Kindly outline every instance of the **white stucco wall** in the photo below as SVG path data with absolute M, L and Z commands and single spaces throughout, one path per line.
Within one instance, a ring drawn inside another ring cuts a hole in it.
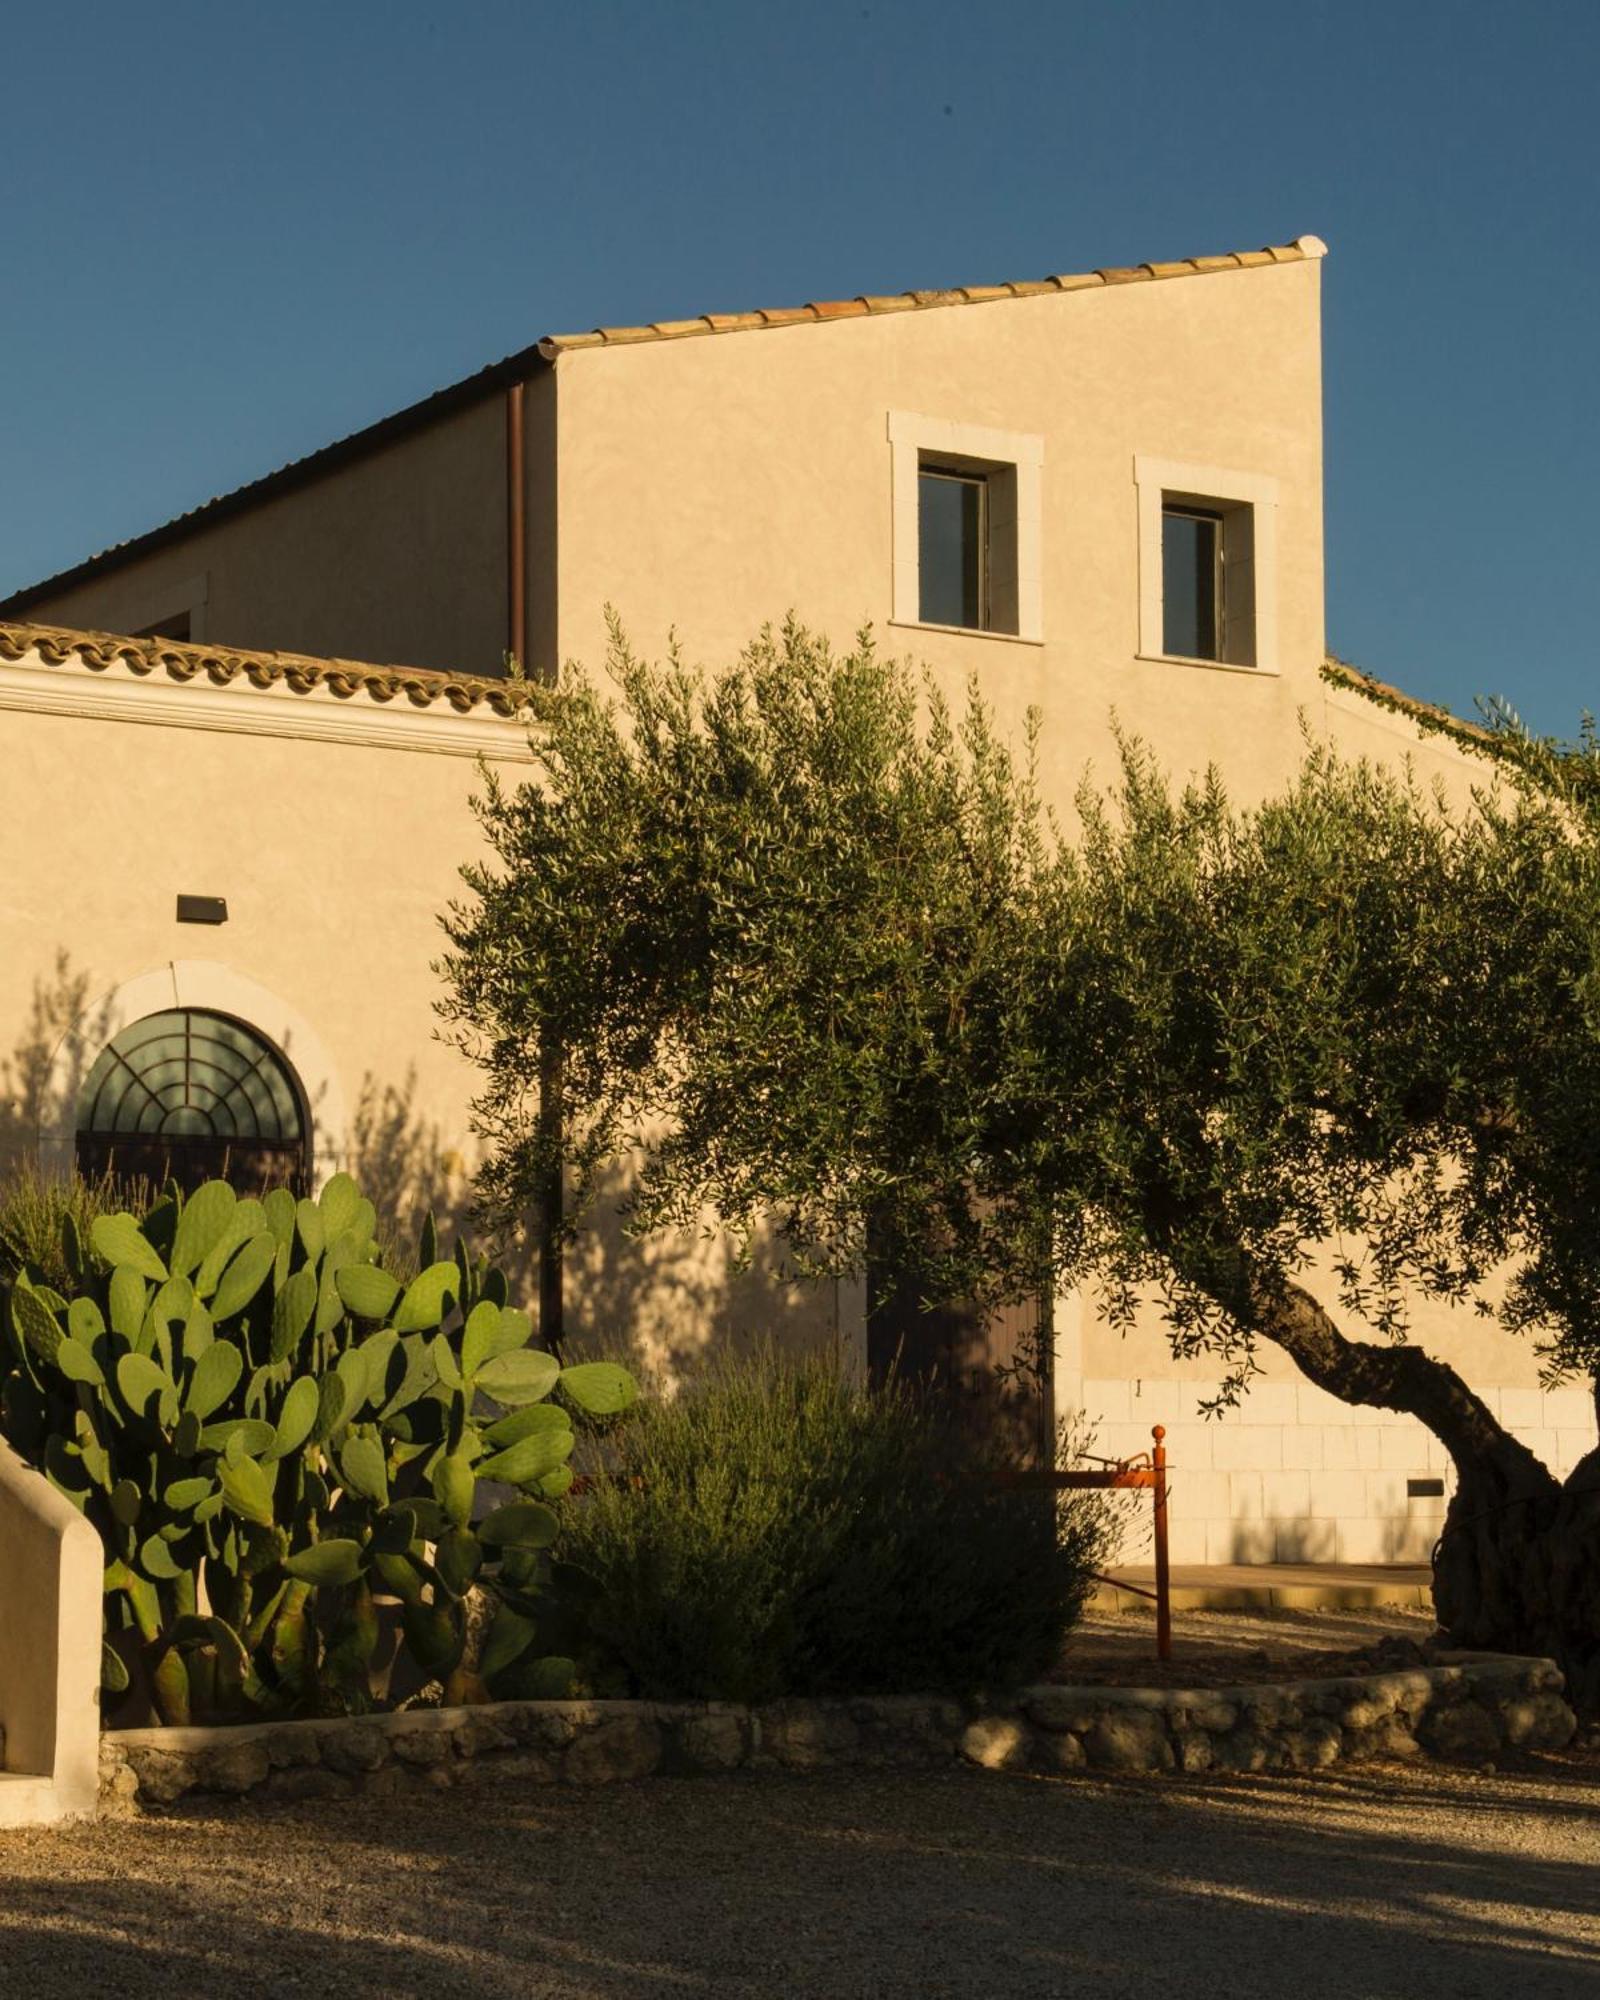
M 0 1776 L 0 1826 L 38 1824 L 92 1813 L 97 1799 L 103 1552 L 98 1534 L 63 1495 L 0 1442 L 0 1690 L 0 1727 L 4 1733 L 4 1761 Z
M 1200 1406 L 1218 1392 L 1215 1380 L 1176 1382 L 1162 1377 L 1085 1379 L 1082 1405 L 1096 1420 L 1096 1452 L 1123 1458 L 1150 1450 L 1152 1424 L 1164 1424 L 1170 1476 L 1170 1558 L 1182 1563 L 1337 1562 L 1364 1564 L 1428 1561 L 1455 1484 L 1448 1454 L 1423 1426 L 1392 1411 L 1348 1406 L 1305 1381 L 1256 1383 L 1235 1410 L 1205 1419 Z M 1585 1388 L 1504 1388 L 1473 1382 L 1493 1414 L 1526 1443 L 1557 1476 L 1565 1476 L 1596 1443 L 1593 1398 Z M 1442 1496 L 1407 1498 L 1409 1479 L 1443 1479 Z M 1129 1555 L 1148 1559 L 1146 1524 L 1141 1515 Z

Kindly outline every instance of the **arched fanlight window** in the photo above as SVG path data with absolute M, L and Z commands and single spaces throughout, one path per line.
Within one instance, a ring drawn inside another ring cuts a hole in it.
M 301 1188 L 308 1177 L 307 1123 L 298 1086 L 279 1051 L 233 1018 L 184 1008 L 147 1016 L 121 1031 L 101 1052 L 79 1096 L 75 1157 L 81 1173 L 163 1181 L 170 1176 L 188 1189 L 212 1178 L 226 1179 L 246 1193 L 279 1183 Z

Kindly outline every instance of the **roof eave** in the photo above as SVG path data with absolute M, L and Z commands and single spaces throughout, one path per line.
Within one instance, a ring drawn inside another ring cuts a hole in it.
M 273 498 L 316 482 L 346 465 L 416 433 L 550 367 L 553 358 L 540 341 L 381 420 L 192 509 L 159 526 L 95 554 L 65 570 L 23 587 L 0 601 L 0 620 L 23 619 L 34 604 L 244 513 Z

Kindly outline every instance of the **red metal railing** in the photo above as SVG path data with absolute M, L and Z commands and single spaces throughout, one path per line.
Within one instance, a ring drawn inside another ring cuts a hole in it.
M 1043 1485 L 1058 1490 L 1151 1489 L 1154 1498 L 1155 1589 L 1154 1594 L 1115 1578 L 1098 1575 L 1095 1579 L 1153 1600 L 1156 1605 L 1157 1656 L 1164 1661 L 1171 1657 L 1170 1574 L 1168 1551 L 1168 1499 L 1164 1425 L 1152 1426 L 1153 1450 L 1124 1460 L 1095 1459 L 1101 1471 L 1058 1471 L 1022 1475 L 1022 1483 Z

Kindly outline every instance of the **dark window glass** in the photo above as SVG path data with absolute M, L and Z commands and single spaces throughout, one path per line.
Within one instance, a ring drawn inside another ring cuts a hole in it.
M 90 1179 L 106 1174 L 161 1183 L 171 1176 L 188 1190 L 211 1178 L 228 1179 L 240 1192 L 255 1193 L 276 1184 L 304 1187 L 309 1161 L 300 1095 L 279 1052 L 249 1030 L 227 1017 L 194 1010 L 170 1010 L 146 1017 L 122 1030 L 103 1050 L 79 1093 L 76 1144 L 77 1167 Z
M 1163 513 L 1163 651 L 1170 656 L 1210 660 L 1221 658 L 1218 587 L 1221 521 L 1215 515 L 1169 508 Z
M 982 629 L 985 622 L 985 486 L 981 478 L 924 469 L 919 476 L 919 535 L 920 619 L 926 623 Z
M 185 643 L 191 641 L 192 619 L 190 611 L 185 611 L 140 630 L 132 636 L 139 637 L 166 638 Z

